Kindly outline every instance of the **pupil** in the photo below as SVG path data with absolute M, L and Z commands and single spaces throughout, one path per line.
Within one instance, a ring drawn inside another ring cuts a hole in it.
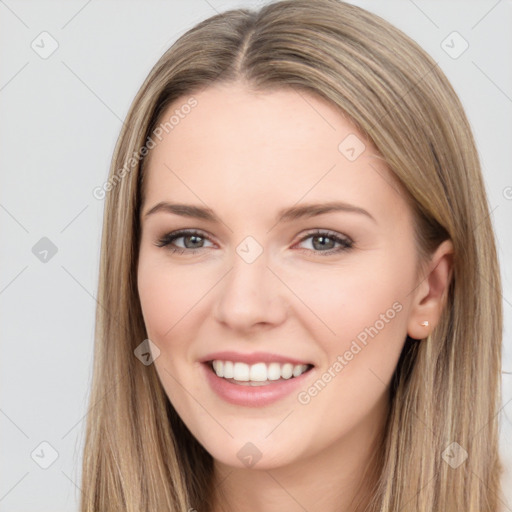
M 188 239 L 192 239 L 196 241 L 192 241 L 192 248 L 196 247 L 195 246 L 194 243 L 200 243 L 202 238 L 196 235 L 189 235 L 183 240 L 185 240 L 185 246 L 189 248 L 190 248 L 188 244 L 186 242 Z
M 331 245 L 335 242 L 328 237 L 321 235 L 320 235 L 313 238 L 313 245 L 316 249 L 317 248 L 319 247 L 315 247 L 315 240 L 322 240 L 325 242 L 326 240 L 331 242 L 330 246 Z M 321 242 L 320 244 L 320 248 L 326 248 L 326 245 L 329 245 L 329 242 L 325 243 Z M 333 247 L 329 247 L 327 248 L 331 248 Z

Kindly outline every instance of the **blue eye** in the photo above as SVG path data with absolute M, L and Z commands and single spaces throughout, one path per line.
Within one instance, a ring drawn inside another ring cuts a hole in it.
M 182 230 L 169 233 L 160 238 L 155 245 L 159 247 L 165 247 L 173 253 L 182 254 L 186 253 L 193 254 L 207 247 L 203 244 L 209 238 L 201 232 L 194 230 Z M 307 235 L 300 240 L 299 244 L 311 238 L 311 245 L 312 249 L 306 249 L 302 248 L 303 251 L 318 253 L 322 255 L 330 255 L 348 250 L 353 247 L 353 241 L 349 238 L 329 231 L 317 230 Z M 183 239 L 183 247 L 177 246 L 173 243 L 178 239 Z

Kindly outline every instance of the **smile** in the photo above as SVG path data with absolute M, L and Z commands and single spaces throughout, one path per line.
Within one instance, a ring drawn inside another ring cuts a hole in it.
M 315 375 L 314 366 L 310 364 L 299 364 L 272 362 L 267 363 L 261 362 L 250 364 L 237 361 L 229 361 L 216 359 L 202 362 L 201 366 L 205 378 L 211 390 L 223 401 L 236 406 L 255 407 L 265 407 L 295 393 L 306 385 L 304 379 L 310 379 L 310 375 Z
M 270 381 L 286 380 L 298 377 L 310 369 L 312 365 L 274 362 L 269 363 L 261 362 L 250 364 L 240 362 L 217 360 L 210 361 L 213 370 L 218 377 L 239 383 L 249 385 L 264 385 Z

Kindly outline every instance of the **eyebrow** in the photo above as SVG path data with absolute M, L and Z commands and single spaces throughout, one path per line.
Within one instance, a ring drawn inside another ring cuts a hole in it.
M 276 222 L 288 222 L 302 218 L 308 218 L 328 213 L 340 211 L 361 214 L 376 222 L 376 220 L 369 212 L 362 208 L 347 203 L 336 201 L 314 204 L 312 203 L 299 206 L 294 206 L 280 210 L 276 217 Z M 146 212 L 143 217 L 145 218 L 158 212 L 164 212 L 186 217 L 195 218 L 213 222 L 221 222 L 215 213 L 209 208 L 187 204 L 173 203 L 163 201 L 158 203 Z

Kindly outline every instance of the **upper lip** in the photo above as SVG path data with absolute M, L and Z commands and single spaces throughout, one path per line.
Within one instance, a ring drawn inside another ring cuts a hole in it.
M 241 362 L 251 365 L 261 362 L 268 363 L 275 362 L 283 364 L 286 363 L 291 363 L 295 365 L 302 365 L 300 364 L 313 365 L 311 363 L 291 357 L 271 353 L 261 352 L 243 353 L 232 351 L 222 351 L 220 352 L 211 353 L 200 359 L 200 362 L 204 363 L 216 360 L 226 361 Z

